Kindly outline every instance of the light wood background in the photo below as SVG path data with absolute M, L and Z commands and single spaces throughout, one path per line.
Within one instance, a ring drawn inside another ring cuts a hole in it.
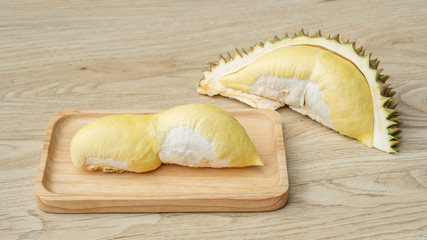
M 202 2 L 180 1 L 0 1 L 0 157 L 1 161 L 0 188 L 0 239 L 132 239 L 139 238 L 178 239 L 323 239 L 427 239 L 427 1 L 210 1 Z M 339 135 L 286 108 L 280 109 L 283 125 L 290 183 L 289 202 L 284 208 L 273 212 L 245 213 L 79 214 L 51 214 L 40 211 L 36 206 L 34 195 L 34 183 L 48 120 L 53 113 L 69 109 L 126 109 L 167 108 L 180 104 L 199 102 L 211 103 L 224 108 L 247 106 L 236 101 L 220 97 L 211 98 L 195 93 L 203 69 L 220 54 L 289 32 L 297 31 L 302 27 L 311 32 L 321 29 L 324 33 L 333 35 L 340 33 L 342 38 L 356 40 L 381 60 L 380 67 L 391 76 L 389 81 L 397 92 L 396 96 L 403 121 L 403 141 L 400 154 L 392 155 L 366 148 L 358 142 Z

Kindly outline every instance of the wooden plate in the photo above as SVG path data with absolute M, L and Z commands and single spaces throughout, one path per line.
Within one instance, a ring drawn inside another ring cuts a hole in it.
M 49 123 L 36 181 L 35 191 L 38 206 L 43 211 L 60 213 L 105 212 L 197 212 L 218 211 L 225 212 L 262 211 L 275 210 L 285 205 L 288 197 L 288 180 L 280 114 L 271 110 L 261 110 L 244 108 L 228 110 L 244 127 L 254 144 L 265 165 L 255 167 L 215 169 L 211 168 L 193 168 L 174 165 L 164 165 L 153 171 L 145 173 L 114 173 L 92 172 L 74 168 L 71 162 L 69 151 L 70 142 L 75 133 L 86 124 L 99 117 L 110 114 L 127 113 L 147 114 L 161 111 L 159 110 L 115 111 L 64 111 L 52 116 Z

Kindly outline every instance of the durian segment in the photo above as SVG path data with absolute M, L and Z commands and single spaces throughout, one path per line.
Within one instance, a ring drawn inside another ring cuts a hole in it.
M 121 114 L 102 117 L 91 122 L 78 131 L 72 140 L 70 148 L 71 158 L 75 167 L 91 170 L 102 170 L 106 172 L 120 172 L 124 171 L 137 172 L 144 172 L 156 169 L 163 163 L 168 163 L 194 167 L 240 167 L 263 164 L 246 132 L 236 119 L 220 108 L 207 104 L 189 104 L 176 107 L 159 114 Z
M 91 122 L 78 131 L 72 140 L 70 147 L 70 152 L 72 161 L 75 167 L 80 168 L 84 167 L 90 170 L 102 170 L 106 172 L 110 172 L 114 171 L 118 172 L 122 171 L 143 172 L 154 170 L 160 166 L 161 162 L 157 154 L 161 147 L 156 142 L 154 122 L 155 115 L 118 114 L 120 115 L 110 115 L 102 117 Z
M 314 119 L 344 135 L 355 138 L 370 147 L 374 147 L 387 152 L 395 152 L 399 141 L 400 126 L 399 116 L 394 109 L 397 105 L 392 98 L 394 92 L 390 90 L 389 85 L 384 84 L 388 77 L 380 74 L 381 70 L 377 69 L 379 61 L 370 59 L 370 55 L 365 57 L 363 48 L 356 49 L 354 43 L 339 43 L 339 36 L 332 38 L 323 37 L 319 32 L 310 37 L 302 31 L 293 38 L 287 37 L 280 39 L 276 37 L 274 41 L 267 41 L 263 44 L 256 45 L 250 49 L 249 53 L 237 51 L 233 59 L 225 60 L 222 56 L 217 64 L 211 64 L 210 70 L 203 72 L 204 78 L 200 81 L 198 92 L 212 96 L 218 94 L 237 99 L 254 107 L 275 109 L 286 104 L 293 109 Z
M 305 104 L 306 99 L 311 99 L 312 95 L 304 93 L 310 90 L 309 86 L 315 86 L 314 90 L 321 96 L 319 100 L 328 106 L 329 118 L 323 120 L 332 123 L 333 128 L 342 134 L 357 139 L 366 145 L 372 148 L 373 134 L 373 109 L 369 86 L 363 76 L 353 64 L 339 56 L 321 48 L 309 46 L 287 46 L 265 54 L 244 68 L 234 73 L 228 74 L 221 79 L 220 83 L 227 87 L 248 93 L 255 94 L 253 86 L 255 82 L 266 77 L 273 77 L 271 82 L 254 89 L 258 92 L 261 88 L 261 96 L 281 102 L 281 95 L 273 95 L 269 92 L 282 93 L 285 102 L 295 108 L 303 109 L 308 108 L 308 113 L 314 118 L 321 115 L 326 110 L 315 105 L 311 108 Z M 268 85 L 273 85 L 275 81 L 285 82 L 289 79 L 292 83 L 303 83 L 303 87 L 294 87 L 282 92 L 283 87 L 278 89 L 268 89 Z M 296 92 L 303 92 L 297 102 L 292 100 L 291 96 Z
M 216 154 L 216 159 L 212 159 L 213 162 L 217 159 L 221 160 L 228 159 L 228 166 L 233 167 L 242 167 L 252 165 L 262 165 L 262 162 L 258 155 L 252 142 L 244 129 L 235 118 L 220 108 L 208 104 L 196 103 L 195 104 L 181 105 L 159 114 L 156 122 L 157 130 L 157 137 L 159 144 L 163 144 L 168 133 L 176 128 L 185 127 L 195 131 L 204 139 L 208 142 L 211 147 L 206 147 L 206 149 L 213 149 Z M 187 137 L 182 140 L 182 144 L 187 139 L 192 139 Z M 189 145 L 188 149 L 193 149 Z M 212 167 L 216 163 L 211 163 Z M 187 141 L 191 145 L 191 141 Z M 203 156 L 201 153 L 199 156 Z

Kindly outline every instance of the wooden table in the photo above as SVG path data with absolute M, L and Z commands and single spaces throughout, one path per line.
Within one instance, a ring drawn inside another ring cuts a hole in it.
M 354 239 L 427 239 L 427 1 L 245 1 L 173 2 L 103 1 L 1 1 L 0 6 L 0 156 L 2 169 L 0 176 L 0 239 L 133 239 L 137 238 L 186 239 L 216 238 L 223 239 Z M 367 148 L 358 142 L 340 135 L 303 116 L 285 108 L 279 110 L 282 117 L 290 183 L 289 202 L 284 208 L 270 212 L 248 213 L 52 214 L 40 211 L 35 204 L 34 183 L 49 117 L 56 112 L 69 109 L 126 109 L 167 108 L 180 104 L 195 102 L 211 103 L 224 108 L 248 107 L 242 103 L 221 97 L 210 98 L 196 94 L 198 81 L 209 62 L 218 60 L 218 54 L 232 51 L 237 47 L 245 47 L 283 33 L 297 31 L 302 27 L 311 33 L 319 29 L 330 35 L 340 33 L 342 38 L 356 40 L 381 60 L 380 67 L 391 76 L 389 81 L 397 92 L 398 110 L 402 113 L 403 127 L 401 152 L 393 155 Z

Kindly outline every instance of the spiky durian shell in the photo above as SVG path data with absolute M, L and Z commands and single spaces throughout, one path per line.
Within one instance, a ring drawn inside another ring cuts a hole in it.
M 368 54 L 365 54 L 366 50 L 363 46 L 359 47 L 356 47 L 356 42 L 351 42 L 348 40 L 344 42 L 341 41 L 339 35 L 325 37 L 321 34 L 320 30 L 311 36 L 302 29 L 302 30 L 291 37 L 287 34 L 282 38 L 274 36 L 273 40 L 267 40 L 246 49 L 235 49 L 234 57 L 229 53 L 225 57 L 220 55 L 218 63 L 209 63 L 209 69 L 203 72 L 204 78 L 200 79 L 198 91 L 201 94 L 214 95 L 219 94 L 240 100 L 252 106 L 257 107 L 256 105 L 235 96 L 232 96 L 219 92 L 215 89 L 209 87 L 209 82 L 212 74 L 218 66 L 231 65 L 241 60 L 252 56 L 261 52 L 265 49 L 268 49 L 275 44 L 301 38 L 319 39 L 323 39 L 331 44 L 340 45 L 344 48 L 351 48 L 354 53 L 366 68 L 375 73 L 375 84 L 374 88 L 378 90 L 380 95 L 377 100 L 377 103 L 384 111 L 381 118 L 384 118 L 386 129 L 388 135 L 389 147 L 379 149 L 389 152 L 397 152 L 401 136 L 399 135 L 401 131 L 400 127 L 402 123 L 400 120 L 400 115 L 396 110 L 396 106 L 399 104 L 394 99 L 395 92 L 386 82 L 389 76 L 380 74 L 384 70 L 378 68 L 380 61 L 372 58 L 372 53 Z M 382 111 L 381 109 L 377 111 Z

